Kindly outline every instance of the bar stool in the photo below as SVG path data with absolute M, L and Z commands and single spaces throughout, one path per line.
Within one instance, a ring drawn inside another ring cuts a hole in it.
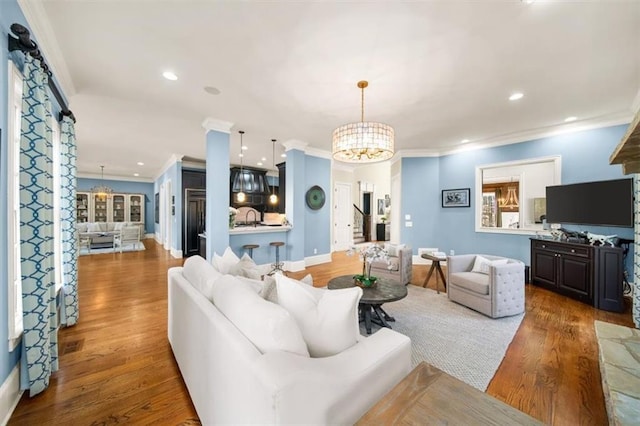
M 280 247 L 285 245 L 285 243 L 283 242 L 271 242 L 270 245 L 271 246 L 275 247 L 276 252 L 275 257 L 275 262 L 276 263 L 272 264 L 272 269 L 268 274 L 268 275 L 272 275 L 277 272 L 282 272 L 280 273 L 286 274 L 282 267 L 284 266 L 283 262 L 280 262 L 279 251 Z
M 246 251 L 248 251 L 250 257 L 252 258 L 253 254 L 253 249 L 259 248 L 259 245 L 255 244 L 246 244 L 241 247 Z

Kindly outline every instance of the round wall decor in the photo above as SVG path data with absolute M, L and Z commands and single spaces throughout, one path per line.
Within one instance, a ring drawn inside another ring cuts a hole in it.
M 306 205 L 313 210 L 318 210 L 324 206 L 325 200 L 325 192 L 320 186 L 316 185 L 309 189 L 306 193 Z

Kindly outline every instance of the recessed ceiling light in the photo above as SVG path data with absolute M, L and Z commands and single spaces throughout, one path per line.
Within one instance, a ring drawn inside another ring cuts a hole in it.
M 212 95 L 218 95 L 221 93 L 220 90 L 214 87 L 210 86 L 206 86 L 205 88 L 204 86 L 204 91 Z
M 248 147 L 243 145 L 242 148 L 243 152 L 245 150 L 248 150 Z
M 569 116 L 571 117 L 568 117 L 563 121 L 567 122 L 571 122 L 576 120 L 578 118 L 574 116 Z
M 261 160 L 262 161 L 266 161 L 266 157 L 262 157 Z
M 258 167 L 259 166 L 262 166 L 264 164 L 261 162 L 257 162 Z
M 239 157 L 244 157 L 244 155 L 245 154 L 241 153 L 240 152 Z
M 524 3 L 527 4 L 531 4 L 535 2 L 535 0 L 520 0 Z
M 512 94 L 511 94 L 509 98 L 510 101 L 513 101 L 521 99 L 524 96 L 523 93 L 517 92 Z
M 171 71 L 166 71 L 162 73 L 163 77 L 169 80 L 174 81 L 178 79 L 177 75 Z
M 281 154 L 282 159 L 283 158 L 286 158 L 287 157 L 286 153 L 285 153 Z
M 137 165 L 142 166 L 144 166 L 144 163 L 142 162 L 137 162 Z
M 139 173 L 134 173 L 134 176 L 137 177 L 139 176 Z
M 471 141 L 468 139 L 464 139 L 460 141 L 462 142 L 460 143 L 464 143 L 462 144 L 467 143 Z

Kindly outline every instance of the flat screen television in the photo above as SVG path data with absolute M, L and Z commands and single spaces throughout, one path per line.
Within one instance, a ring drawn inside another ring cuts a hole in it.
M 547 186 L 546 191 L 546 219 L 548 223 L 597 225 L 602 226 L 633 227 L 633 179 L 618 179 L 616 180 L 601 181 L 555 186 Z

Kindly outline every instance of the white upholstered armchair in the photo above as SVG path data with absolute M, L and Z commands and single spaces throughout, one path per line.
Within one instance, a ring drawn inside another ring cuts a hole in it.
M 518 260 L 489 255 L 459 255 L 447 257 L 447 291 L 449 299 L 493 318 L 516 315 L 524 312 L 524 263 Z

